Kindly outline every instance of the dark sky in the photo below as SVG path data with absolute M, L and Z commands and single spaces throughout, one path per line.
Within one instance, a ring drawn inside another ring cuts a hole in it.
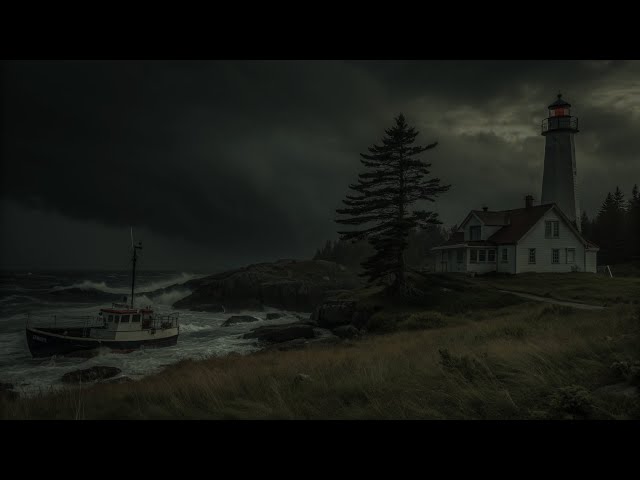
M 559 90 L 573 106 L 572 113 L 581 119 L 576 144 L 580 205 L 590 215 L 595 214 L 606 193 L 619 185 L 628 196 L 634 182 L 640 182 L 640 61 L 504 61 L 15 61 L 2 63 L 1 223 L 0 266 L 7 268 L 126 268 L 130 246 L 129 226 L 145 246 L 143 266 L 150 269 L 211 270 L 277 258 L 308 257 L 329 238 L 335 238 L 334 212 L 360 168 L 359 153 L 378 140 L 400 111 L 421 132 L 417 139 L 422 143 L 440 142 L 422 157 L 433 164 L 432 172 L 454 187 L 434 205 L 446 225 L 460 222 L 469 210 L 486 204 L 492 209 L 519 208 L 528 192 L 540 199 L 544 145 L 539 125 Z

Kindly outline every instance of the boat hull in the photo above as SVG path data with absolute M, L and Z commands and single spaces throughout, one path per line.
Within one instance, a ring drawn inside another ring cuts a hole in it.
M 156 348 L 172 346 L 177 344 L 178 334 L 166 337 L 143 340 L 129 340 L 125 341 L 107 340 L 103 340 L 83 337 L 65 336 L 53 334 L 40 330 L 27 327 L 26 332 L 27 342 L 32 356 L 36 358 L 70 354 L 93 350 L 105 347 L 117 351 L 131 351 L 143 348 Z

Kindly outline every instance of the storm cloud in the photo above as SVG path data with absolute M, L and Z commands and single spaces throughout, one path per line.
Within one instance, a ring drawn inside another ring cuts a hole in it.
M 526 194 L 540 195 L 544 146 L 539 125 L 560 89 L 581 121 L 576 146 L 581 207 L 593 216 L 607 192 L 619 184 L 626 193 L 640 180 L 640 62 L 604 61 L 28 61 L 15 61 L 2 64 L 2 266 L 105 266 L 120 254 L 119 238 L 126 250 L 130 225 L 157 250 L 148 260 L 159 268 L 211 269 L 282 257 L 307 257 L 328 238 L 335 238 L 334 212 L 360 168 L 358 154 L 378 140 L 400 111 L 419 129 L 421 143 L 440 142 L 425 158 L 433 164 L 432 173 L 454 187 L 433 206 L 447 225 L 459 222 L 471 208 L 518 208 Z

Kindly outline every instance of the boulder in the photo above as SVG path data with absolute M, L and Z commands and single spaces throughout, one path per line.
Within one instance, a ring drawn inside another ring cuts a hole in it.
M 247 315 L 234 315 L 225 321 L 222 325 L 224 327 L 240 323 L 247 323 L 259 321 L 259 319 L 255 317 Z
M 107 379 L 116 376 L 122 372 L 119 368 L 107 366 L 95 366 L 88 369 L 78 370 L 64 374 L 61 379 L 63 383 L 83 383 Z
M 216 313 L 223 313 L 226 311 L 223 305 L 221 304 L 199 304 L 201 305 L 196 305 L 190 310 L 197 311 Z
M 10 400 L 14 400 L 18 398 L 18 396 L 19 396 L 17 392 L 13 391 L 13 385 L 9 383 L 1 383 L 0 381 L 0 399 L 5 398 Z
M 341 338 L 349 338 L 347 339 L 355 338 L 360 336 L 360 332 L 357 328 L 352 325 L 344 325 L 335 328 L 332 330 L 335 335 Z
M 258 341 L 266 343 L 279 343 L 302 338 L 309 339 L 314 337 L 314 330 L 312 325 L 301 323 L 290 323 L 292 324 L 274 325 L 262 326 L 255 329 L 248 333 L 243 335 L 243 338 L 247 339 L 256 338 Z
M 331 300 L 317 306 L 313 314 L 312 319 L 316 322 L 318 326 L 329 328 L 337 326 L 350 324 L 356 310 L 356 302 L 348 300 Z

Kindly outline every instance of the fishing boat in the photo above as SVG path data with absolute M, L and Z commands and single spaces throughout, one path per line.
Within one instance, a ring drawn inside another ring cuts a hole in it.
M 26 336 L 29 349 L 33 357 L 46 357 L 56 355 L 65 355 L 103 348 L 124 352 L 129 352 L 137 349 L 172 346 L 177 343 L 179 332 L 178 312 L 162 316 L 156 314 L 151 306 L 136 308 L 134 304 L 135 282 L 135 269 L 138 250 L 142 249 L 141 242 L 134 246 L 132 233 L 132 279 L 130 303 L 126 303 L 126 296 L 124 303 L 114 303 L 109 307 L 101 308 L 96 316 L 78 317 L 55 315 L 44 318 L 38 318 L 30 315 L 27 317 Z

